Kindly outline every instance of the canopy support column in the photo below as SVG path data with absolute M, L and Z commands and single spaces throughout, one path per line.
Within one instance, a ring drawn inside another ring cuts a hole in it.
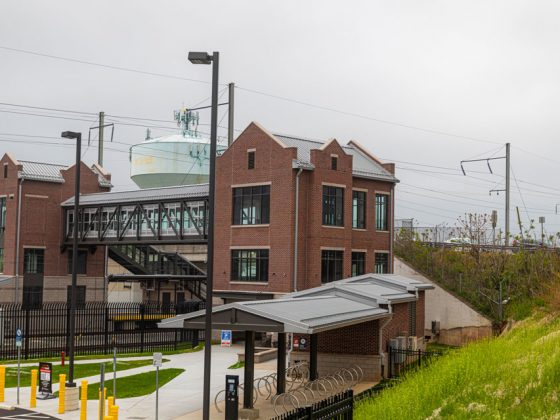
M 316 380 L 318 378 L 317 369 L 318 343 L 318 338 L 317 334 L 310 334 L 310 364 L 309 368 L 310 372 L 310 381 Z
M 286 374 L 286 333 L 278 333 L 278 338 L 277 361 L 277 394 L 281 394 L 285 392 Z
M 244 375 L 244 384 L 243 391 L 244 397 L 243 408 L 248 409 L 253 409 L 253 393 L 254 371 L 254 349 L 255 331 L 245 331 L 245 340 Z

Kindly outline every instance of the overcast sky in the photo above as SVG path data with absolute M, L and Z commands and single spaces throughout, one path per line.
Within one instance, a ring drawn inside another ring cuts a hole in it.
M 189 50 L 221 52 L 220 83 L 236 82 L 235 125 L 239 131 L 254 119 L 272 131 L 324 140 L 334 137 L 343 143 L 355 138 L 384 160 L 397 162 L 397 218 L 414 218 L 419 225 L 453 224 L 464 211 L 480 213 L 498 209 L 503 224 L 504 194 L 490 196 L 487 190 L 503 188 L 504 162 L 493 161 L 491 176 L 484 162 L 468 166 L 470 177 L 463 177 L 458 162 L 463 159 L 504 155 L 503 143 L 512 142 L 512 192 L 512 232 L 517 233 L 515 207 L 519 205 L 524 224 L 530 218 L 546 215 L 548 232 L 560 231 L 560 215 L 555 215 L 555 206 L 560 203 L 559 165 L 560 54 L 559 2 L 551 1 L 307 1 L 100 1 L 36 1 L 3 1 L 0 6 L 0 120 L 0 149 L 22 159 L 71 164 L 74 159 L 72 146 L 55 138 L 64 130 L 77 130 L 87 133 L 99 110 L 117 116 L 172 120 L 174 108 L 196 105 L 210 96 L 210 84 L 180 79 L 210 81 L 210 67 L 190 65 L 186 59 Z M 105 153 L 105 167 L 112 173 L 116 190 L 135 188 L 129 177 L 128 146 L 144 140 L 146 127 L 116 124 L 114 144 Z M 95 66 L 9 50 L 4 47 L 177 77 L 155 76 Z M 9 106 L 15 104 L 93 113 L 80 115 Z M 113 117 L 113 121 L 170 127 L 174 124 Z M 343 112 L 336 112 L 256 94 L 254 90 Z M 84 151 L 85 163 L 93 163 L 97 157 L 96 143 Z M 202 112 L 200 131 L 209 131 L 209 112 Z M 152 135 L 172 134 L 173 130 L 153 128 Z M 222 109 L 219 116 L 224 127 L 228 119 Z M 44 117 L 20 113 L 49 114 Z M 74 119 L 52 118 L 53 114 Z

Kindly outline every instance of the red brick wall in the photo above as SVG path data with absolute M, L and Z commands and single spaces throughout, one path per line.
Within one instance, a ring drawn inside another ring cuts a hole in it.
M 383 332 L 383 341 L 382 345 L 385 352 L 388 348 L 389 340 L 398 336 L 404 335 L 408 337 L 409 321 L 409 303 L 402 303 L 400 304 L 393 305 L 393 315 L 391 321 L 384 327 Z
M 67 252 L 62 253 L 60 248 L 62 239 L 63 213 L 60 204 L 74 195 L 75 168 L 72 167 L 62 173 L 66 183 L 44 182 L 25 180 L 22 185 L 22 198 L 20 244 L 20 274 L 23 274 L 24 248 L 29 247 L 40 247 L 45 248 L 45 277 L 52 276 L 67 276 Z M 17 168 L 6 154 L 0 161 L 0 164 L 8 163 L 8 179 L 3 179 L 3 168 L 0 174 L 0 195 L 7 195 L 7 228 L 4 236 L 5 264 L 4 274 L 15 275 L 15 258 L 17 218 L 18 188 Z M 95 192 L 108 191 L 108 189 L 99 187 L 98 178 L 86 165 L 82 163 L 81 170 L 81 192 L 85 194 Z M 104 273 L 104 250 L 100 248 L 88 254 L 88 276 L 102 277 Z M 9 198 L 12 193 L 14 198 Z
M 217 159 L 216 168 L 216 192 L 217 202 L 215 216 L 215 233 L 214 286 L 215 290 L 257 291 L 272 293 L 290 292 L 292 288 L 293 254 L 293 231 L 294 215 L 293 208 L 295 185 L 295 173 L 292 169 L 292 160 L 295 156 L 295 148 L 284 148 L 255 124 L 251 124 L 224 154 Z M 270 183 L 270 225 L 263 227 L 249 226 L 240 226 L 232 227 L 232 185 L 254 184 L 255 183 Z M 269 270 L 269 280 L 267 284 L 251 283 L 231 283 L 231 247 L 270 247 Z M 251 170 L 247 169 L 247 149 L 255 149 L 255 168 Z
M 288 293 L 293 291 L 294 216 L 296 169 L 292 169 L 292 161 L 297 155 L 295 148 L 284 148 L 259 126 L 253 123 L 241 134 L 227 151 L 216 160 L 216 196 L 218 200 L 215 217 L 215 290 L 224 290 L 276 293 Z M 316 168 L 312 171 L 303 171 L 300 180 L 298 252 L 298 290 L 319 286 L 321 282 L 321 248 L 339 248 L 344 250 L 343 276 L 348 278 L 351 274 L 351 257 L 352 249 L 366 250 L 366 271 L 374 271 L 375 250 L 390 251 L 391 233 L 375 231 L 375 191 L 391 192 L 392 183 L 356 178 L 352 176 L 352 156 L 346 154 L 336 141 L 332 141 L 319 150 L 311 150 L 311 161 Z M 250 226 L 232 227 L 232 185 L 271 183 L 270 226 L 254 227 Z M 268 284 L 230 282 L 231 270 L 231 247 L 270 247 Z M 345 186 L 344 209 L 344 228 L 322 226 L 322 192 L 324 183 Z M 352 187 L 367 190 L 366 230 L 352 230 Z M 255 169 L 247 170 L 247 153 L 248 149 L 256 149 Z M 338 155 L 337 171 L 331 169 L 331 154 Z
M 379 354 L 378 348 L 379 336 L 379 321 L 375 320 L 321 333 L 318 334 L 318 353 L 348 354 L 371 355 L 375 355 Z M 304 351 L 309 351 L 310 340 L 308 335 L 298 335 L 293 335 L 299 340 L 304 337 L 307 341 L 307 345 Z
M 419 297 L 416 304 L 416 335 L 419 337 L 424 337 L 425 325 L 425 291 L 419 291 Z

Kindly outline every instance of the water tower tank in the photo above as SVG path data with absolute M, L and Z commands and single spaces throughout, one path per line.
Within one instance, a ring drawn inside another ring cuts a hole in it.
M 182 129 L 180 134 L 165 136 L 146 140 L 130 148 L 131 178 L 140 188 L 148 188 L 207 183 L 209 179 L 210 140 L 197 133 L 198 115 L 187 110 L 175 111 L 175 117 Z M 224 146 L 218 146 L 218 152 L 225 150 Z

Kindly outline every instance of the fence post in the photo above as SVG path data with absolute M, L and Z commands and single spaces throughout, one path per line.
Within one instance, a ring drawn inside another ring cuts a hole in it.
M 174 335 L 174 350 L 177 350 L 178 340 L 177 336 L 178 332 L 177 328 L 176 330 L 175 328 Z
M 104 328 L 104 355 L 108 353 L 109 330 L 108 332 L 109 326 L 109 322 L 108 305 L 109 304 L 105 303 L 105 309 L 104 313 L 105 317 Z
M 145 308 L 143 304 L 141 304 L 140 307 L 140 311 L 141 319 L 140 323 L 141 333 L 141 348 L 140 353 L 144 352 L 144 344 L 145 336 L 144 338 L 145 332 Z
M 29 344 L 31 336 L 30 325 L 30 308 L 26 306 L 25 319 L 25 326 L 24 335 L 25 339 L 24 358 L 27 359 L 29 358 Z
M 388 357 L 389 358 L 388 363 L 388 377 L 391 378 L 392 376 L 393 371 L 392 362 L 393 358 L 392 357 L 392 348 L 393 347 L 389 346 Z

